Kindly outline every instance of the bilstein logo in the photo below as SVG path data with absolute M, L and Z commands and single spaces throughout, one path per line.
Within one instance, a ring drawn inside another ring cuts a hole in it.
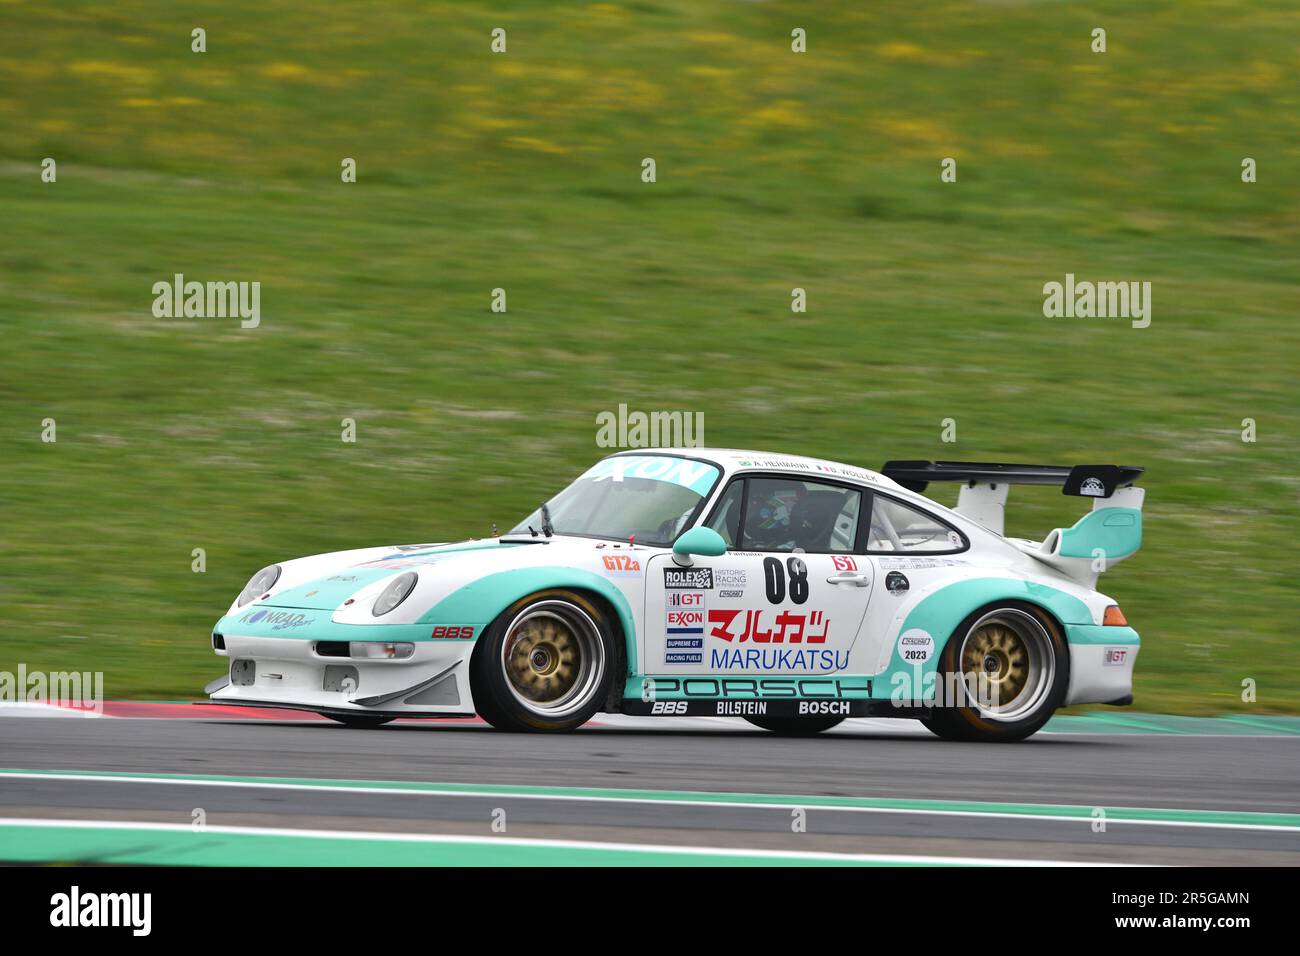
M 67 928 L 86 927 L 130 927 L 134 936 L 148 936 L 151 931 L 151 893 L 82 893 L 78 885 L 73 885 L 68 893 L 55 893 L 51 899 L 50 926 Z

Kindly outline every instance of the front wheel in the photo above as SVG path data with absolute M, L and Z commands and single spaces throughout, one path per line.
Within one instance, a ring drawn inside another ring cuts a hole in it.
M 921 722 L 938 736 L 952 740 L 1002 742 L 1020 741 L 1038 731 L 1064 702 L 1069 680 L 1069 658 L 1067 646 L 1056 624 L 1039 611 L 1027 605 L 1009 604 L 976 611 L 951 636 L 939 661 L 939 689 L 935 708 Z
M 387 716 L 360 714 L 346 714 L 322 713 L 323 716 L 340 723 L 350 728 L 359 729 L 376 728 L 397 718 L 391 716 Z
M 485 630 L 471 660 L 470 675 L 476 710 L 487 722 L 498 729 L 517 731 L 569 731 L 586 722 L 604 704 L 612 677 L 613 646 L 605 616 L 595 604 L 573 591 L 542 591 L 519 600 L 505 611 Z
M 832 728 L 842 722 L 845 718 L 837 716 L 795 717 L 744 716 L 745 720 L 758 727 L 783 736 L 811 736 Z

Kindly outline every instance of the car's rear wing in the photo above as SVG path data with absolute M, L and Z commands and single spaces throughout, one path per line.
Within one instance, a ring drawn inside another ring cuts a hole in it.
M 888 461 L 880 472 L 904 487 L 921 493 L 931 481 L 963 482 L 955 511 L 999 535 L 1004 535 L 1004 510 L 1011 484 L 1058 485 L 1064 494 L 1093 498 L 1093 510 L 1069 529 L 1054 529 L 1041 543 L 1013 541 L 1024 552 L 1091 586 L 1099 573 L 1136 552 L 1141 545 L 1143 490 L 1132 485 L 1145 469 L 1132 466 L 1098 465 L 1055 466 L 995 463 L 908 461 Z

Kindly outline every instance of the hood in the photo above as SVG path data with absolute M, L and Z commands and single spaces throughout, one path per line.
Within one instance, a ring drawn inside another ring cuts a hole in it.
M 473 551 L 479 559 L 486 557 L 482 552 L 496 550 L 505 553 L 519 547 L 530 547 L 528 543 L 494 538 L 449 544 L 429 545 L 409 545 L 366 551 L 366 560 L 340 566 L 330 574 L 314 578 L 276 592 L 262 604 L 268 607 L 333 610 L 366 586 L 405 570 L 416 570 L 455 561 Z

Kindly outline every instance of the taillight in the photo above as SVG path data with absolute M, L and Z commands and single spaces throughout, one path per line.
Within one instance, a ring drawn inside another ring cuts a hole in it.
M 1112 605 L 1105 608 L 1102 625 L 1127 626 L 1128 623 L 1125 616 L 1118 605 Z

